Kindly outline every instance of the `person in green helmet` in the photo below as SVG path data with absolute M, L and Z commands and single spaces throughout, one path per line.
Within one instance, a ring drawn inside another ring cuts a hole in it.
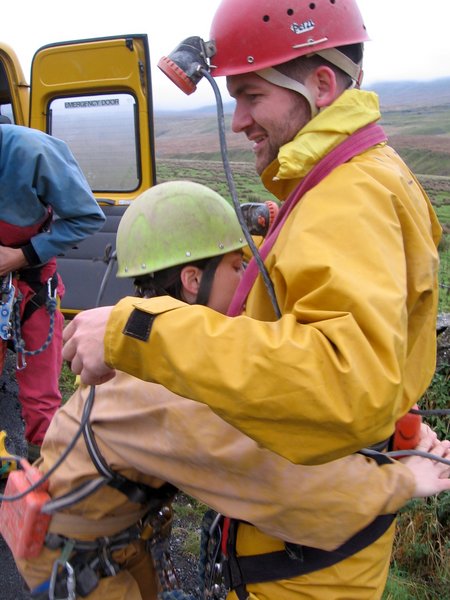
M 244 236 L 233 209 L 220 195 L 202 185 L 188 181 L 174 181 L 158 185 L 136 200 L 124 215 L 117 232 L 118 277 L 134 277 L 140 296 L 168 295 L 185 302 L 206 305 L 224 314 L 242 274 L 242 249 L 246 244 Z M 227 283 L 220 285 L 220 293 L 212 287 L 217 268 Z
M 44 473 L 53 467 L 79 428 L 88 404 L 93 401 L 89 424 L 63 463 L 50 476 L 51 503 L 44 509 L 52 515 L 46 542 L 38 556 L 15 560 L 35 599 L 68 597 L 68 576 L 73 569 L 77 594 L 90 600 L 155 600 L 164 590 L 172 571 L 166 555 L 171 518 L 171 501 L 178 488 L 224 514 L 256 524 L 261 532 L 328 551 L 338 547 L 381 514 L 390 515 L 414 495 L 424 495 L 443 490 L 442 467 L 416 458 L 407 466 L 397 462 L 379 467 L 374 460 L 356 454 L 328 464 L 315 467 L 298 466 L 265 449 L 214 414 L 207 406 L 185 399 L 156 384 L 148 383 L 118 371 L 114 379 L 94 389 L 81 385 L 55 417 L 43 443 L 39 469 Z M 151 188 L 130 205 L 120 223 L 117 236 L 118 276 L 134 278 L 138 297 L 170 297 L 175 304 L 181 300 L 189 304 L 202 304 L 212 310 L 225 312 L 242 275 L 244 239 L 234 211 L 223 198 L 205 186 L 185 181 L 164 183 Z M 449 447 L 438 444 L 434 435 L 425 429 L 420 448 L 445 453 Z M 319 493 L 331 479 L 333 483 L 333 497 Z M 348 482 L 351 478 L 355 494 L 348 495 Z M 130 331 L 140 323 L 129 322 Z M 211 357 L 210 361 L 220 361 L 222 357 Z M 342 495 L 348 496 L 346 504 L 341 501 Z M 59 569 L 51 579 L 55 564 Z

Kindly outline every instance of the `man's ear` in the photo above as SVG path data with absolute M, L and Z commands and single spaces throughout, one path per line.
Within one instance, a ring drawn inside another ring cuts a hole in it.
M 338 96 L 338 87 L 335 72 L 329 67 L 324 65 L 315 69 L 311 74 L 307 76 L 306 80 L 308 84 L 308 88 L 313 91 L 316 105 L 319 109 L 329 106 Z
M 180 278 L 183 288 L 183 298 L 189 303 L 194 303 L 197 297 L 199 289 L 202 276 L 202 270 L 195 266 L 191 265 L 187 265 L 181 270 L 180 274 Z

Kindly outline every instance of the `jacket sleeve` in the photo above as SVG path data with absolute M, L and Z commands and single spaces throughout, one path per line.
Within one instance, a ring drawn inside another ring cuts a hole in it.
M 22 193 L 35 194 L 45 207 L 52 207 L 54 218 L 47 230 L 37 234 L 30 241 L 32 249 L 42 263 L 53 257 L 64 254 L 67 250 L 101 228 L 105 220 L 104 213 L 98 205 L 92 193 L 88 182 L 66 143 L 54 137 L 32 131 L 23 141 L 21 151 L 27 154 L 22 163 L 21 172 L 17 174 L 22 183 Z
M 119 373 L 115 380 L 97 388 L 96 406 L 107 416 L 107 425 L 96 423 L 99 413 L 94 411 L 94 430 L 105 454 L 115 466 L 132 467 L 131 477 L 136 472 L 169 481 L 191 496 L 222 513 L 252 523 L 266 533 L 281 539 L 332 550 L 370 523 L 379 514 L 395 512 L 412 496 L 415 481 L 409 469 L 397 462 L 378 467 L 373 460 L 357 454 L 325 465 L 313 466 L 296 465 L 265 449 L 218 417 L 206 406 L 175 395 L 160 386 L 148 384 Z M 131 400 L 124 404 L 124 396 Z
M 290 216 L 266 261 L 283 316 L 275 322 L 261 281 L 257 280 L 247 301 L 246 315 L 230 318 L 199 306 L 163 307 L 165 300 L 125 300 L 114 309 L 105 340 L 106 362 L 143 379 L 163 384 L 179 394 L 207 404 L 222 418 L 268 448 L 297 463 L 312 464 L 333 460 L 388 438 L 393 432 L 396 421 L 420 398 L 431 380 L 435 363 L 435 318 L 437 302 L 437 252 L 432 236 L 428 205 L 420 198 L 403 199 L 401 188 L 395 193 L 366 174 L 358 175 L 358 167 L 344 164 L 338 176 L 327 178 L 325 185 L 308 193 Z M 125 333 L 132 309 L 155 316 L 148 340 L 140 340 Z

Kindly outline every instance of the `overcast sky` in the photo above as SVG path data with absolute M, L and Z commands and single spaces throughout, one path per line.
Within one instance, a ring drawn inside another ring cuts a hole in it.
M 137 33 L 147 33 L 149 38 L 152 73 L 154 104 L 157 109 L 187 109 L 214 104 L 214 93 L 206 79 L 201 81 L 196 92 L 187 97 L 155 67 L 160 57 L 167 54 L 185 37 L 196 35 L 209 40 L 209 26 L 220 0 L 168 0 L 161 2 L 157 0 L 76 0 L 69 2 L 62 0 L 23 0 L 19 2 L 10 2 L 5 10 L 7 18 L 2 18 L 0 40 L 10 45 L 16 52 L 29 82 L 31 61 L 35 51 L 42 45 L 59 41 Z M 366 44 L 364 72 L 366 87 L 375 82 L 413 79 L 426 80 L 450 76 L 450 0 L 358 0 L 371 41 Z M 225 103 L 229 99 L 221 77 L 220 85 Z

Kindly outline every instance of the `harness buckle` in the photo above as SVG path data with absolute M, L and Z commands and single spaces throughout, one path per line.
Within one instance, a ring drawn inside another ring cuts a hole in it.
M 76 600 L 76 592 L 75 590 L 76 586 L 75 573 L 73 568 L 69 561 L 63 561 L 59 558 L 53 564 L 48 593 L 49 600 Z M 55 588 L 58 576 L 58 568 L 61 564 L 63 566 L 67 574 L 65 579 L 67 594 L 65 597 L 55 597 Z

